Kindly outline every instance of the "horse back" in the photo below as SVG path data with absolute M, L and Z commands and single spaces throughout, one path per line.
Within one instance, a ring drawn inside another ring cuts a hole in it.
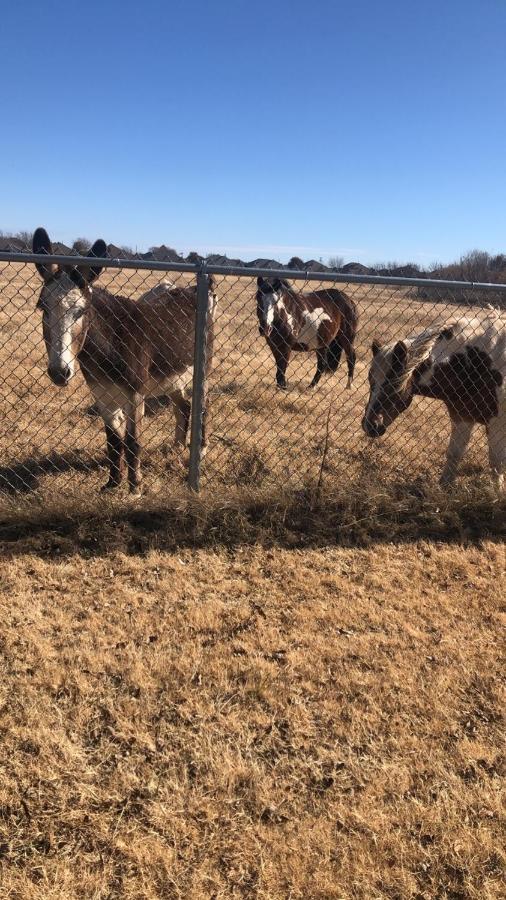
M 172 288 L 160 296 L 139 301 L 137 308 L 137 329 L 144 345 L 148 363 L 149 377 L 162 380 L 193 365 L 196 304 L 196 288 Z
M 137 301 L 100 290 L 93 294 L 93 321 L 81 360 L 85 376 L 94 381 L 108 381 L 124 385 L 135 391 L 150 393 L 163 385 L 170 387 L 170 382 L 191 379 L 193 367 L 196 303 L 196 287 L 174 288 L 169 286 L 164 290 L 151 290 Z M 208 342 L 207 366 L 209 371 L 212 362 L 213 320 L 210 316 Z
M 324 300 L 329 307 L 338 310 L 344 319 L 352 325 L 355 331 L 358 320 L 358 312 L 354 299 L 347 294 L 337 289 L 329 289 L 327 290 L 320 290 L 315 292 L 315 296 Z
M 322 307 L 326 314 L 336 323 L 338 331 L 342 331 L 352 344 L 355 337 L 358 321 L 358 312 L 354 300 L 345 293 L 337 289 L 324 289 L 306 293 L 303 295 L 305 308 L 311 311 Z

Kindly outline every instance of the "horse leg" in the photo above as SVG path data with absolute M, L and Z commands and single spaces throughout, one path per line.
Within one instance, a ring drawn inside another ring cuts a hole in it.
M 134 496 L 140 496 L 141 491 L 142 479 L 140 460 L 140 450 L 141 430 L 144 413 L 144 397 L 137 392 L 133 392 L 129 400 L 127 416 L 125 444 L 125 453 L 128 473 L 129 491 Z
M 111 490 L 119 486 L 121 482 L 123 473 L 123 461 L 124 437 L 121 432 L 104 421 L 107 445 L 107 455 L 109 470 L 109 477 L 108 482 L 100 489 L 103 491 Z
M 191 401 L 182 394 L 175 399 L 176 409 L 176 418 L 175 437 L 174 442 L 176 447 L 186 447 L 191 409 Z
M 316 349 L 317 359 L 317 367 L 316 372 L 310 384 L 309 388 L 314 388 L 319 382 L 323 373 L 327 368 L 326 358 L 327 354 L 327 347 Z
M 452 420 L 450 441 L 448 446 L 446 462 L 440 478 L 440 485 L 447 488 L 455 479 L 457 473 L 457 469 L 463 457 L 469 442 L 473 428 L 474 423 L 470 422 L 456 421 Z
M 350 389 L 353 379 L 356 361 L 356 353 L 352 344 L 346 336 L 343 336 L 341 343 L 347 359 L 348 376 L 347 383 L 347 388 Z
M 333 372 L 337 371 L 340 363 L 342 352 L 342 346 L 332 341 L 329 347 L 326 355 L 326 359 L 327 367 Z
M 109 478 L 107 483 L 102 487 L 101 491 L 107 491 L 118 487 L 121 482 L 123 473 L 123 456 L 126 431 L 126 417 L 124 412 L 125 400 L 124 392 L 111 383 L 92 382 L 89 386 L 92 392 L 94 400 L 93 406 L 104 422 L 107 446 L 107 458 L 109 470 Z
M 495 486 L 498 493 L 501 493 L 505 488 L 506 458 L 506 410 L 487 425 L 487 432 L 489 451 L 489 461 Z
M 176 401 L 176 420 L 175 443 L 175 447 L 185 447 L 187 443 L 187 437 L 189 426 L 191 411 L 191 401 L 182 395 Z M 205 391 L 201 425 L 201 455 L 204 456 L 207 451 L 207 437 L 206 433 L 207 415 L 207 391 Z
M 290 347 L 284 342 L 282 347 L 277 344 L 272 345 L 272 349 L 276 364 L 276 382 L 278 389 L 287 390 L 286 371 L 290 355 Z

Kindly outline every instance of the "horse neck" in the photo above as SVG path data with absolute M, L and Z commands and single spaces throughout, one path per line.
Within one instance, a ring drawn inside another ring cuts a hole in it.
M 117 326 L 119 322 L 119 316 L 121 298 L 114 295 L 102 288 L 93 288 L 88 313 L 88 324 L 86 336 L 83 346 L 83 352 L 92 352 L 98 349 L 102 355 L 109 358 L 117 354 L 118 346 Z M 108 309 L 113 303 L 118 305 L 117 312 L 112 311 L 108 313 Z
M 408 389 L 415 393 L 421 393 L 420 379 L 434 366 L 434 362 L 432 358 L 432 352 L 441 329 L 431 329 L 424 332 L 411 340 L 411 345 L 409 351 L 407 371 L 399 376 L 398 381 L 398 387 L 402 390 Z
M 285 288 L 281 297 L 282 302 L 287 313 L 294 319 L 300 319 L 303 311 L 303 306 L 295 293 L 289 289 Z
M 433 396 L 433 393 L 429 386 L 432 381 L 432 377 L 434 369 L 434 362 L 429 355 L 426 359 L 422 360 L 414 369 L 409 382 L 409 387 L 413 394 L 423 396 Z M 427 383 L 422 384 L 421 381 L 422 377 L 427 378 Z

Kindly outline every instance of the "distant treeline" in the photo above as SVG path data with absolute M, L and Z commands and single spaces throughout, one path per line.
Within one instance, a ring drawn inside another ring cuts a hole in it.
M 369 267 L 354 261 L 345 263 L 342 257 L 336 256 L 330 257 L 325 264 L 322 259 L 303 260 L 299 257 L 292 257 L 287 265 L 270 258 L 258 258 L 248 262 L 219 254 L 210 254 L 203 256 L 193 250 L 185 257 L 171 247 L 164 244 L 150 247 L 147 252 L 138 252 L 129 246 L 109 244 L 107 248 L 108 257 L 115 259 L 136 259 L 160 261 L 170 263 L 186 263 L 198 264 L 205 260 L 207 264 L 249 268 L 267 268 L 319 272 L 332 271 L 345 274 L 395 276 L 413 278 L 427 278 L 490 283 L 506 283 L 506 254 L 491 255 L 484 251 L 474 250 L 463 255 L 458 262 L 448 264 L 434 263 L 424 269 L 415 263 L 381 262 Z M 31 251 L 32 233 L 27 231 L 11 234 L 0 231 L 0 251 L 15 253 Z M 86 255 L 92 242 L 85 238 L 77 238 L 70 247 L 60 242 L 53 243 L 53 253 L 61 255 Z

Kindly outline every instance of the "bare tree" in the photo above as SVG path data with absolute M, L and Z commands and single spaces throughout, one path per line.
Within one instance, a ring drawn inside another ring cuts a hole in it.
M 79 237 L 74 241 L 72 245 L 72 249 L 81 255 L 85 256 L 87 255 L 92 243 L 91 241 L 84 237 Z
M 27 248 L 31 249 L 32 243 L 33 231 L 22 230 L 16 233 L 15 237 L 21 241 L 25 244 Z
M 344 264 L 344 257 L 337 255 L 329 257 L 328 262 L 329 267 L 337 270 L 341 269 Z

